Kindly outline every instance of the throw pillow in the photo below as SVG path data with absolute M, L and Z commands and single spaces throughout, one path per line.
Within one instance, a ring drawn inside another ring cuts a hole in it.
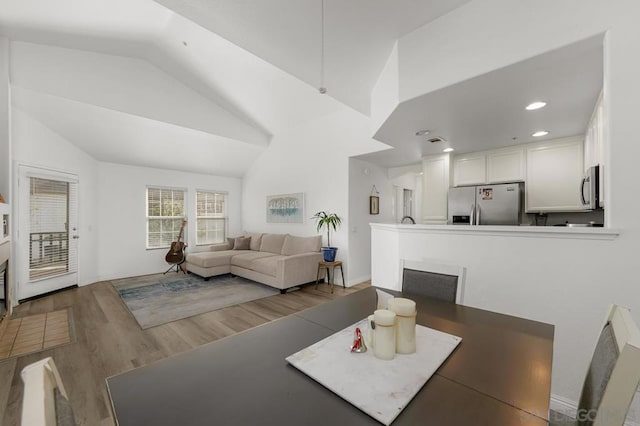
M 227 238 L 227 241 L 229 246 L 228 250 L 233 250 L 234 248 L 235 238 Z
M 250 246 L 251 238 L 237 237 L 234 242 L 234 246 L 233 250 L 249 250 Z

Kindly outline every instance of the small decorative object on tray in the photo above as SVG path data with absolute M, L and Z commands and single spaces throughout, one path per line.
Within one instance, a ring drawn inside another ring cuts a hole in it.
M 3 196 L 2 195 L 1 193 L 0 196 L 0 203 L 5 203 L 5 200 Z
M 399 354 L 410 354 L 416 352 L 416 303 L 410 299 L 402 298 L 395 298 L 388 301 L 388 309 L 396 313 L 396 352 Z
M 351 347 L 351 352 L 358 353 L 363 353 L 367 351 L 367 347 L 365 343 L 365 341 L 361 332 L 360 328 L 356 327 L 355 332 L 355 336 L 354 341 Z

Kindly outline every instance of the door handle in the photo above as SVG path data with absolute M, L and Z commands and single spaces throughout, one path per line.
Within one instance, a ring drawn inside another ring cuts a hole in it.
M 587 204 L 587 200 L 585 199 L 584 188 L 587 181 L 587 177 L 583 177 L 581 181 L 580 188 L 580 193 L 583 206 L 586 206 Z
M 470 219 L 469 225 L 474 225 L 475 217 L 475 204 L 473 204 L 471 208 Z
M 480 225 L 481 219 L 481 210 L 480 205 L 477 205 L 476 208 L 476 225 Z

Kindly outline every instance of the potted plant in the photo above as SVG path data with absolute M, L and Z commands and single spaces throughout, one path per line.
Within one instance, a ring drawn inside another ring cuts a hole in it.
M 324 226 L 327 230 L 327 246 L 321 248 L 324 260 L 327 262 L 334 262 L 336 257 L 337 247 L 332 247 L 330 241 L 330 235 L 332 227 L 335 232 L 341 223 L 341 219 L 336 213 L 328 213 L 324 211 L 319 211 L 311 218 L 316 220 L 317 224 L 317 230 L 319 233 Z

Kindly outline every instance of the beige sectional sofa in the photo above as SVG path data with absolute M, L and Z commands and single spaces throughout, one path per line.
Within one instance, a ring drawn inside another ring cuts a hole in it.
M 274 234 L 246 233 L 244 237 L 250 237 L 249 250 L 230 250 L 230 244 L 219 244 L 211 246 L 209 251 L 187 254 L 186 259 L 186 267 L 188 271 L 203 277 L 207 279 L 212 276 L 229 273 L 262 283 L 280 289 L 283 294 L 288 288 L 317 280 L 318 262 L 322 260 L 321 247 L 321 236 L 305 237 L 299 237 L 286 234 Z

